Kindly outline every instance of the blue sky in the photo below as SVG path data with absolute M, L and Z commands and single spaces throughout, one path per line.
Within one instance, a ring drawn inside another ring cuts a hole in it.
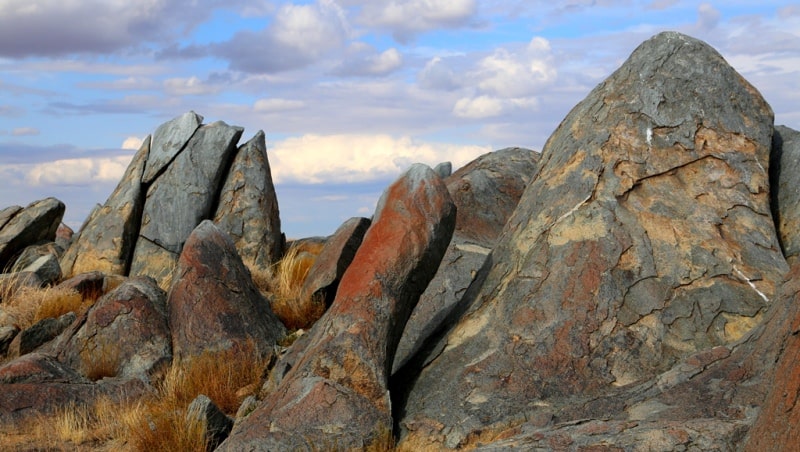
M 268 154 L 277 188 L 283 228 L 290 238 L 328 234 L 350 216 L 370 216 L 382 189 L 412 163 L 451 161 L 456 168 L 486 152 L 514 145 L 539 150 L 569 109 L 619 66 L 639 43 L 662 30 L 680 31 L 710 43 L 763 94 L 775 111 L 777 123 L 800 129 L 800 3 L 772 1 L 693 2 L 674 0 L 517 1 L 509 0 L 352 0 L 284 1 L 226 0 L 0 0 L 0 207 L 25 204 L 52 195 L 67 203 L 65 222 L 77 230 L 95 203 L 103 203 L 116 185 L 141 140 L 163 122 L 191 109 L 204 116 L 207 123 L 218 120 L 245 127 L 242 143 L 261 129 L 267 134 Z

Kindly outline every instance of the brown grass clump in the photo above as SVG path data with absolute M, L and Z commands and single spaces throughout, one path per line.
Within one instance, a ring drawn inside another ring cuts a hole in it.
M 316 259 L 317 255 L 307 251 L 303 251 L 301 247 L 291 246 L 280 261 L 275 264 L 271 272 L 271 279 L 267 285 L 268 290 L 272 295 L 270 299 L 271 308 L 276 315 L 284 324 L 289 329 L 309 328 L 313 323 L 321 317 L 326 308 L 323 300 L 314 298 L 310 299 L 302 299 L 301 294 L 303 284 Z
M 6 315 L 13 319 L 13 323 L 21 329 L 28 328 L 40 320 L 48 318 L 56 318 L 69 312 L 74 312 L 79 316 L 88 310 L 96 300 L 95 298 L 85 298 L 75 290 L 56 286 L 43 288 L 33 287 L 23 287 L 13 292 L 9 298 L 4 298 L 2 308 Z

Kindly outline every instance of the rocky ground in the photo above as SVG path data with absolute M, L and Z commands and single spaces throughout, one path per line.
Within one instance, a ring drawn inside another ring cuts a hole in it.
M 269 277 L 287 251 L 262 131 L 240 146 L 243 129 L 220 122 L 207 125 L 192 111 L 160 126 L 143 144 L 114 193 L 92 213 L 74 237 L 60 222 L 65 205 L 53 198 L 0 210 L 0 265 L 8 270 L 0 279 L 0 420 L 6 428 L 103 399 L 122 405 L 161 396 L 173 370 L 187 368 L 211 353 L 236 367 L 255 367 L 258 378 L 233 406 L 195 393 L 185 416 L 198 422 L 208 450 L 443 450 L 790 450 L 800 443 L 796 405 L 800 274 L 798 131 L 774 125 L 772 110 L 757 91 L 705 42 L 666 31 L 641 44 L 627 61 L 568 114 L 539 153 L 514 147 L 490 153 L 451 174 L 449 166 L 414 165 L 385 191 L 372 218 L 353 218 L 320 242 L 307 275 L 297 285 L 296 303 L 319 303 L 326 311 L 307 332 L 291 332 L 273 311 L 278 292 L 256 283 L 262 271 Z M 75 309 L 25 320 L 15 304 L 25 289 L 42 287 L 81 293 Z M 166 437 L 170 429 L 151 422 L 149 429 Z M 90 449 L 108 447 L 110 440 L 83 444 Z M 7 444 L 23 449 L 37 446 L 24 440 Z M 137 447 L 123 440 L 114 447 Z

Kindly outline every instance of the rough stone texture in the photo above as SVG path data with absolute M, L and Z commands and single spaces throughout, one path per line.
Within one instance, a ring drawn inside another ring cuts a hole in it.
M 152 136 L 152 150 L 141 178 L 142 183 L 150 184 L 176 157 L 184 148 L 201 124 L 204 118 L 191 110 L 159 126 Z
M 418 298 L 434 274 L 450 240 L 455 222 L 455 208 L 441 179 L 429 167 L 415 165 L 387 190 L 379 202 L 373 224 L 368 231 L 350 267 L 343 277 L 334 303 L 309 334 L 310 340 L 303 356 L 284 378 L 276 390 L 263 401 L 260 407 L 236 426 L 220 450 L 292 450 L 309 447 L 346 449 L 378 447 L 391 441 L 392 424 L 391 404 L 387 390 L 387 380 L 396 346 L 405 323 Z
M 200 394 L 191 402 L 187 409 L 186 418 L 187 422 L 200 422 L 204 427 L 206 443 L 206 449 L 211 452 L 218 447 L 227 437 L 233 426 L 233 420 L 223 413 L 213 402 L 210 398 L 202 394 Z
M 259 131 L 252 139 L 240 147 L 237 152 L 222 188 L 214 220 L 218 227 L 231 236 L 241 257 L 246 262 L 252 263 L 259 268 L 267 269 L 282 257 L 284 245 L 284 238 L 281 231 L 278 202 L 273 183 L 266 148 L 264 131 Z
M 53 254 L 46 254 L 39 257 L 21 270 L 23 272 L 27 272 L 34 273 L 44 285 L 50 285 L 58 282 L 62 278 L 61 269 L 57 255 Z
M 55 243 L 64 250 L 67 250 L 71 244 L 74 235 L 74 231 L 67 224 L 61 223 L 56 231 Z
M 5 269 L 8 265 L 13 264 L 11 260 L 14 256 L 28 246 L 41 241 L 53 241 L 58 227 L 63 217 L 65 206 L 62 202 L 54 198 L 47 198 L 32 203 L 12 216 L 0 230 L 0 270 Z
M 22 210 L 22 206 L 15 205 L 14 206 L 10 206 L 0 210 L 0 232 L 4 228 L 7 223 Z
M 10 344 L 20 331 L 18 327 L 14 325 L 9 325 L 7 326 L 0 326 L 0 356 L 5 356 L 8 350 Z
M 62 248 L 54 242 L 40 242 L 40 243 L 29 245 L 19 254 L 12 267 L 12 271 L 19 271 L 32 264 L 42 256 L 53 255 L 57 258 L 63 252 L 63 248 Z M 61 272 L 59 269 L 58 273 L 60 276 Z
M 77 318 L 75 313 L 71 312 L 56 318 L 47 318 L 39 321 L 22 331 L 16 336 L 9 346 L 8 355 L 14 357 L 25 355 L 35 350 L 55 338 L 71 325 Z
M 523 148 L 505 148 L 481 156 L 458 170 L 445 180 L 449 191 L 458 210 L 456 230 L 455 234 L 466 240 L 492 249 L 511 214 L 516 207 L 527 185 L 534 176 L 539 158 L 539 154 L 531 150 Z
M 84 376 L 93 380 L 108 377 L 136 378 L 147 381 L 171 361 L 171 340 L 166 307 L 166 295 L 149 277 L 138 277 L 130 279 L 98 300 L 90 309 L 54 341 L 44 348 L 44 352 L 51 354 Z
M 133 400 L 153 391 L 145 383 L 138 379 L 126 380 L 106 379 L 94 384 L 51 356 L 38 353 L 31 353 L 0 366 L 0 418 L 5 424 L 34 418 L 39 415 L 48 414 L 73 404 L 77 406 L 89 406 L 100 396 L 107 396 L 113 401 Z
M 72 290 L 76 291 L 85 299 L 96 299 L 110 290 L 115 287 L 113 282 L 110 282 L 106 275 L 98 271 L 82 273 L 61 282 L 57 287 L 61 289 Z
M 184 359 L 199 355 L 207 351 L 214 352 L 245 346 L 249 340 L 263 354 L 271 353 L 276 342 L 285 336 L 286 330 L 271 310 L 268 302 L 256 288 L 230 237 L 219 229 L 209 220 L 205 220 L 192 232 L 180 257 L 174 283 L 169 294 L 169 311 L 173 348 L 176 359 Z
M 438 164 L 434 168 L 434 172 L 438 175 L 443 179 L 449 177 L 452 173 L 452 162 L 443 162 Z
M 573 109 L 545 145 L 538 169 L 493 251 L 494 265 L 476 299 L 479 307 L 460 321 L 430 355 L 431 362 L 419 374 L 403 407 L 402 438 L 407 445 L 465 446 L 537 414 L 545 407 L 578 395 L 587 399 L 613 389 L 650 380 L 692 354 L 738 341 L 760 322 L 787 268 L 779 247 L 770 215 L 767 172 L 772 132 L 772 112 L 761 96 L 708 45 L 677 33 L 662 33 L 642 44 L 616 72 Z
M 78 236 L 62 258 L 61 262 L 63 274 L 68 277 L 97 270 L 108 274 L 127 275 L 141 222 L 144 196 L 141 180 L 145 165 L 148 160 L 151 140 L 148 135 L 134 156 L 121 180 L 103 206 L 93 212 L 81 229 Z
M 330 306 L 335 298 L 337 288 L 342 276 L 352 261 L 362 241 L 365 234 L 371 223 L 368 218 L 354 217 L 343 223 L 327 241 L 321 251 L 316 257 L 313 264 L 308 273 L 302 287 L 300 296 L 300 300 L 310 300 L 313 296 L 325 301 L 326 306 Z
M 148 189 L 139 233 L 140 237 L 135 248 L 130 273 L 134 275 L 144 274 L 163 280 L 160 276 L 165 272 L 163 264 L 178 256 L 188 236 L 201 221 L 212 217 L 223 177 L 243 130 L 220 121 L 199 127 L 186 146 Z M 156 250 L 161 247 L 168 254 Z
M 483 281 L 490 267 L 487 262 L 488 255 L 517 204 L 525 188 L 535 172 L 539 154 L 523 148 L 507 148 L 482 155 L 444 180 L 457 208 L 456 231 L 436 275 L 422 296 L 407 323 L 399 345 L 393 369 L 393 375 L 436 333 L 456 321 L 473 300 L 464 297 L 471 285 L 476 285 Z
M 770 162 L 770 178 L 773 214 L 784 254 L 790 262 L 800 253 L 800 237 L 797 233 L 800 228 L 800 132 L 784 126 L 777 126 L 774 131 L 772 152 Z

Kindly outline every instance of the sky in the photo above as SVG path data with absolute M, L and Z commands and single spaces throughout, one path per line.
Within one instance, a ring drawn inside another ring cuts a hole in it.
M 283 231 L 291 238 L 328 235 L 350 216 L 370 216 L 383 189 L 415 161 L 432 165 L 449 160 L 456 169 L 484 153 L 515 145 L 539 151 L 568 111 L 620 65 L 640 43 L 664 29 L 682 32 L 707 42 L 760 91 L 773 108 L 777 122 L 800 130 L 800 3 L 767 0 L 704 2 L 673 0 L 322 0 L 314 1 L 224 0 L 0 0 L 0 208 L 54 196 L 67 204 L 64 222 L 77 231 L 95 204 L 106 202 L 142 140 L 162 123 L 192 109 L 209 123 L 219 120 L 245 128 L 241 144 L 263 129 L 279 203 Z

